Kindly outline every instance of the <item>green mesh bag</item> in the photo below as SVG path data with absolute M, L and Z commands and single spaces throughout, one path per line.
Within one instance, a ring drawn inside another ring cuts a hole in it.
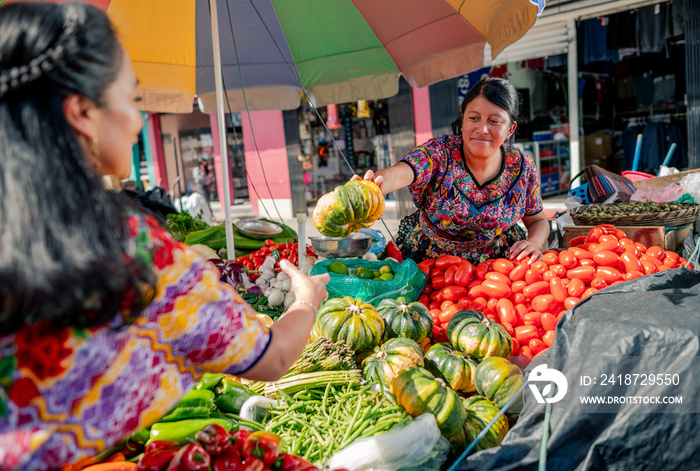
M 328 259 L 317 262 L 309 274 L 314 275 L 328 273 L 327 267 L 334 262 L 339 261 L 347 266 L 351 273 L 358 267 L 364 267 L 376 272 L 384 265 L 389 265 L 394 273 L 394 279 L 382 281 L 363 279 L 353 276 L 330 273 L 330 281 L 326 288 L 330 298 L 346 296 L 351 296 L 376 306 L 383 299 L 394 299 L 400 296 L 405 297 L 410 302 L 417 301 L 426 284 L 426 277 L 413 260 L 409 259 L 401 263 L 390 260 L 372 261 L 353 258 L 349 259 Z

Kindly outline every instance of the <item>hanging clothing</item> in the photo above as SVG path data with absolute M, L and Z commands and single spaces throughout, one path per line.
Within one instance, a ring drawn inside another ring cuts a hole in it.
M 607 21 L 603 18 L 594 18 L 582 22 L 583 27 L 581 28 L 583 36 L 582 41 L 582 54 L 584 65 L 592 62 L 614 60 L 614 56 L 607 46 L 607 38 L 608 30 Z
M 636 11 L 617 13 L 609 16 L 609 24 L 607 38 L 607 47 L 612 50 L 618 50 L 628 48 L 637 48 L 636 27 Z
M 647 106 L 652 103 L 653 91 L 653 81 L 652 72 L 649 71 L 635 77 L 636 103 L 639 106 Z
M 666 45 L 666 4 L 655 4 L 640 9 L 637 14 L 636 35 L 640 53 L 651 53 L 666 52 L 668 57 L 668 51 Z

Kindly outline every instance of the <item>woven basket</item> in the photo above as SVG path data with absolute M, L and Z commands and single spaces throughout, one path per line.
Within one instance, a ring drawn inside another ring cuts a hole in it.
M 572 219 L 576 225 L 586 225 L 611 224 L 621 226 L 649 226 L 680 227 L 694 222 L 700 219 L 700 203 L 690 207 L 675 211 L 648 213 L 625 216 L 603 217 L 586 214 L 581 214 L 580 211 L 585 211 L 588 206 L 586 205 L 572 209 L 570 213 Z

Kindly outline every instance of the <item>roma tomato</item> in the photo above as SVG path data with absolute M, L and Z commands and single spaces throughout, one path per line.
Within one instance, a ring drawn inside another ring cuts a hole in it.
M 593 259 L 598 266 L 613 267 L 617 267 L 620 262 L 620 257 L 615 252 L 607 250 L 599 250 L 594 254 Z
M 599 290 L 593 287 L 591 287 L 585 290 L 583 294 L 582 293 L 581 299 L 584 299 L 590 296 L 598 291 Z
M 545 281 L 539 281 L 529 285 L 523 289 L 523 293 L 527 299 L 531 300 L 539 295 L 546 294 L 550 293 L 550 284 Z
M 433 320 L 436 325 L 437 325 L 442 323 L 439 321 L 439 316 L 441 312 L 441 310 L 439 308 L 429 309 L 430 314 L 433 319 Z
M 531 265 L 531 269 L 535 270 L 541 274 L 548 270 L 548 265 L 544 262 L 540 260 L 540 261 L 533 262 Z
M 536 326 L 530 325 L 524 325 L 515 327 L 515 336 L 518 341 L 521 345 L 528 345 L 529 341 L 533 339 L 538 338 L 538 331 Z
M 528 284 L 526 281 L 516 281 L 511 285 L 511 289 L 512 293 L 521 293 Z
M 631 270 L 634 271 L 643 271 L 643 274 L 647 275 L 651 274 L 656 273 L 657 269 L 657 265 L 648 260 L 644 260 L 640 262 L 640 263 L 642 267 L 642 270 Z
M 564 307 L 566 310 L 570 309 L 581 301 L 581 298 L 572 296 L 565 298 L 564 305 Z
M 525 302 L 526 298 L 524 294 L 522 293 L 513 293 L 510 298 L 509 298 L 514 305 L 521 304 Z
M 509 277 L 501 273 L 494 271 L 492 271 L 485 274 L 485 280 L 490 280 L 499 282 L 504 284 L 510 286 L 512 282 Z
M 548 270 L 549 271 L 544 272 L 543 275 L 543 281 L 548 282 L 549 282 L 557 275 L 553 272 Z
M 497 300 L 496 309 L 497 314 L 501 324 L 506 322 L 514 326 L 518 321 L 514 305 L 509 299 L 502 298 Z
M 550 286 L 549 286 L 551 294 L 552 294 L 557 302 L 563 303 L 566 298 L 568 293 L 562 281 L 559 277 L 555 277 L 550 280 Z
M 575 279 L 579 279 L 585 283 L 591 282 L 595 276 L 595 268 L 592 266 L 582 266 L 567 270 L 567 277 L 571 280 Z
M 603 235 L 599 240 L 599 244 L 597 248 L 597 251 L 607 250 L 615 252 L 619 247 L 619 240 L 613 235 Z
M 569 250 L 574 254 L 577 259 L 577 261 L 583 259 L 592 259 L 594 255 L 590 252 L 581 248 L 575 247 L 571 247 Z
M 512 324 L 508 322 L 501 322 L 501 324 L 502 326 L 511 337 L 514 336 L 514 328 Z
M 430 311 L 435 310 L 440 311 L 440 303 L 433 301 L 435 302 L 431 302 L 428 306 L 428 308 Z
M 608 284 L 604 279 L 597 277 L 596 277 L 590 282 L 590 286 L 598 290 L 606 288 Z
M 596 271 L 596 278 L 602 278 L 605 282 L 609 284 L 614 282 L 620 280 L 622 276 L 620 272 L 617 268 L 606 266 L 599 266 Z
M 439 275 L 441 276 L 436 276 L 432 277 L 431 284 L 432 287 L 434 291 L 440 290 L 446 286 L 446 279 L 444 275 Z
M 499 299 L 497 298 L 490 298 L 487 302 L 487 309 L 491 309 L 495 314 L 496 310 L 497 303 Z
M 663 259 L 662 263 L 670 268 L 674 268 L 678 263 L 679 258 L 680 258 L 678 254 L 674 252 L 670 251 L 665 251 L 664 254 L 666 255 Z
M 536 270 L 531 268 L 529 269 L 528 269 L 525 275 L 525 281 L 527 284 L 531 284 L 538 281 L 542 281 L 542 274 Z
M 482 287 L 480 283 L 479 285 L 475 286 L 468 290 L 468 297 L 474 300 L 480 297 L 484 297 L 484 292 Z
M 655 265 L 654 266 L 658 268 L 662 265 L 662 263 L 659 259 L 643 253 L 639 257 L 640 262 L 642 262 L 646 261 L 651 263 Z
M 441 310 L 445 310 L 448 307 L 453 305 L 454 303 L 453 301 L 449 300 L 445 300 L 440 303 L 440 308 Z
M 543 343 L 548 347 L 551 347 L 553 344 L 555 335 L 555 331 L 553 330 L 550 330 L 546 331 L 542 338 Z
M 627 272 L 624 276 L 623 274 L 623 279 L 626 281 L 632 280 L 644 275 L 645 274 L 639 271 L 634 270 Z
M 585 244 L 586 243 L 598 243 L 598 242 L 603 233 L 600 227 L 593 227 L 589 232 L 586 238 Z
M 543 312 L 554 312 L 557 303 L 553 295 L 549 294 L 542 294 L 544 295 L 539 295 L 532 299 L 531 306 L 534 311 Z
M 439 315 L 439 319 L 442 324 L 448 323 L 455 314 L 461 310 L 458 306 L 454 304 L 444 309 L 443 309 Z
M 664 251 L 663 250 L 660 246 L 650 246 L 650 247 L 646 249 L 645 253 L 649 256 L 661 261 L 661 255 L 662 255 Z
M 510 353 L 510 356 L 515 356 L 520 348 L 520 345 L 517 339 L 513 337 L 512 339 L 513 347 Z
M 455 284 L 455 274 L 459 266 L 455 265 L 450 265 L 452 266 L 447 267 L 444 274 L 445 278 L 445 286 L 450 286 Z
M 428 303 L 429 305 L 430 303 L 428 296 L 425 294 L 421 294 L 419 297 L 418 301 L 420 302 L 427 307 Z
M 556 276 L 561 277 L 565 276 L 567 269 L 564 265 L 560 264 L 557 264 L 550 266 L 549 272 L 550 271 L 556 275 Z
M 476 266 L 475 273 L 476 277 L 481 280 L 485 280 L 485 274 L 489 271 L 489 267 L 487 262 L 481 262 Z
M 468 293 L 466 288 L 462 286 L 453 285 L 451 286 L 447 286 L 443 288 L 441 293 L 444 300 L 454 301 L 453 302 L 458 300 L 464 296 L 467 296 Z
M 559 264 L 563 265 L 567 269 L 573 268 L 578 264 L 578 260 L 573 251 L 569 250 L 563 250 L 559 255 Z
M 442 292 L 443 291 L 439 290 L 437 291 L 433 291 L 429 296 L 430 301 L 433 302 L 441 303 L 443 301 L 442 296 Z
M 487 307 L 487 300 L 483 297 L 478 297 L 473 300 L 473 309 L 476 311 L 483 312 Z
M 639 253 L 645 253 L 647 249 L 647 247 L 643 245 L 644 244 L 638 242 L 634 242 L 635 246 L 637 249 Z
M 578 261 L 580 267 L 581 266 L 588 266 L 595 267 L 596 265 L 594 260 L 590 259 L 582 259 Z
M 522 262 L 517 265 L 511 271 L 508 275 L 509 279 L 513 282 L 524 281 L 525 275 L 529 268 L 528 262 Z
M 584 282 L 581 279 L 575 278 L 570 280 L 569 284 L 567 286 L 567 292 L 569 296 L 580 297 L 585 290 L 586 286 Z
M 484 280 L 481 286 L 483 293 L 491 297 L 496 298 L 508 298 L 511 294 L 511 290 L 509 286 L 503 283 L 497 281 L 489 280 Z
M 469 261 L 465 260 L 458 267 L 454 277 L 454 283 L 459 286 L 467 287 L 471 281 L 474 273 L 474 267 Z
M 516 325 L 521 325 L 523 324 L 524 316 L 529 312 L 528 308 L 526 308 L 524 304 L 516 304 L 515 306 L 516 312 L 518 319 L 518 323 L 517 321 Z
M 546 312 L 541 314 L 540 320 L 542 328 L 546 330 L 554 330 L 556 327 L 558 321 L 555 315 Z
M 542 351 L 547 347 L 541 339 L 532 339 L 528 344 L 529 347 L 533 354 L 536 355 L 540 353 Z
M 620 260 L 624 268 L 625 272 L 636 271 L 642 271 L 642 266 L 639 260 L 634 253 L 625 251 L 620 256 Z
M 525 315 L 523 321 L 525 325 L 532 325 L 538 327 L 539 327 L 543 324 L 541 324 L 541 319 L 542 313 L 536 311 L 530 312 Z
M 459 265 L 463 259 L 460 257 L 453 255 L 446 254 L 441 256 L 436 260 L 435 267 L 438 269 L 446 271 L 449 266 L 455 265 Z
M 556 253 L 548 253 L 543 255 L 542 261 L 548 265 L 549 266 L 559 263 L 559 255 Z
M 516 356 L 523 357 L 531 357 L 534 355 L 529 347 L 525 345 L 525 346 L 520 347 L 520 348 L 517 353 Z
M 493 261 L 492 270 L 501 274 L 508 276 L 511 271 L 513 270 L 514 266 L 513 262 L 504 258 L 498 258 Z
M 570 247 L 576 247 L 584 243 L 585 243 L 587 237 L 585 236 L 579 236 L 571 239 L 569 243 Z

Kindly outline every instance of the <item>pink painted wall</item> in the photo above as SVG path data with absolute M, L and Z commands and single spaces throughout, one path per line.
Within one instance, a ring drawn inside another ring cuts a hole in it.
M 230 171 L 228 169 L 224 173 L 222 166 L 222 154 L 220 146 L 220 139 L 219 134 L 218 119 L 216 114 L 209 115 L 209 116 L 214 152 L 214 166 L 217 185 L 217 192 L 219 196 L 219 201 L 223 203 L 224 199 L 224 174 L 228 178 L 230 191 L 230 204 L 234 203 L 233 185 Z
M 415 141 L 416 146 L 424 143 L 433 137 L 431 118 L 429 90 L 428 86 L 418 89 L 412 88 L 413 100 L 414 126 L 415 130 Z
M 250 122 L 246 112 L 241 112 L 242 124 L 242 130 L 247 172 L 249 176 L 249 197 L 253 211 L 258 212 L 258 199 L 291 199 L 291 192 L 288 160 L 282 111 L 252 111 L 250 115 Z M 267 183 L 263 175 L 266 175 Z
M 168 189 L 168 178 L 165 161 L 161 129 L 160 116 L 158 113 L 153 113 L 149 115 L 148 124 L 149 141 L 151 148 L 153 170 L 155 181 L 153 184 Z

